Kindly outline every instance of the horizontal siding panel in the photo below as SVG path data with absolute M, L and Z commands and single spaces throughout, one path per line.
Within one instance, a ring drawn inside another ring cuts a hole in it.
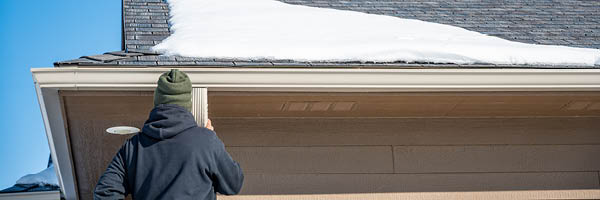
M 483 199 L 488 200 L 525 199 L 600 199 L 600 190 L 596 189 L 590 189 L 586 190 L 536 190 L 514 191 L 480 191 L 458 192 L 404 192 L 382 193 L 365 193 L 343 194 L 304 194 L 270 195 L 235 195 L 229 196 L 219 195 L 217 199 L 222 200 L 472 200 L 479 200 Z
M 211 117 L 448 117 L 493 117 L 502 116 L 506 117 L 513 116 L 529 117 L 534 116 L 600 116 L 600 110 L 594 109 L 569 109 L 569 104 L 586 102 L 593 103 L 600 103 L 600 92 L 497 92 L 493 93 L 487 92 L 456 92 L 424 93 L 314 93 L 240 92 L 236 93 L 226 92 L 209 92 L 209 98 Z M 331 108 L 326 111 L 316 111 L 308 109 L 315 104 L 336 104 L 343 102 L 352 102 L 355 106 L 350 110 L 342 111 Z M 292 111 L 285 109 L 293 103 L 307 103 L 306 109 L 296 109 Z
M 300 118 L 284 119 L 270 118 L 266 119 L 248 118 L 213 118 L 212 121 L 217 133 L 227 146 L 319 146 L 342 145 L 451 145 L 474 144 L 600 144 L 600 118 L 590 117 L 582 117 L 578 118 L 335 118 Z
M 600 170 L 600 159 L 597 158 L 600 153 L 600 145 L 538 145 L 524 146 L 503 145 L 501 146 L 394 146 L 395 166 L 395 173 L 427 173 L 450 172 L 505 172 L 560 171 L 596 171 Z
M 234 159 L 239 162 L 243 169 L 247 173 L 393 173 L 393 159 L 391 146 L 361 147 L 355 147 L 228 147 L 227 149 Z
M 599 189 L 597 172 L 558 172 L 556 173 L 471 173 L 449 174 L 246 174 L 245 181 L 241 194 L 253 195 L 262 194 L 330 194 L 353 193 L 378 193 L 401 192 L 430 192 L 453 191 L 492 191 L 515 190 L 554 190 L 577 189 Z

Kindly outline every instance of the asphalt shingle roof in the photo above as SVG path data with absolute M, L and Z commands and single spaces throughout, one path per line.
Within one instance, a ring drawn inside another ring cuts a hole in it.
M 351 0 L 278 0 L 292 4 L 357 11 L 374 14 L 379 14 L 428 21 L 456 26 L 510 40 L 528 43 L 593 48 L 600 49 L 600 1 L 591 0 L 501 0 L 497 1 L 477 0 Z M 208 66 L 241 67 L 263 66 L 312 67 L 325 66 L 334 67 L 363 66 L 402 67 L 535 67 L 528 66 L 468 65 L 462 66 L 445 63 L 406 63 L 401 61 L 392 63 L 371 63 L 349 62 L 343 63 L 297 62 L 290 60 L 234 60 L 178 57 L 158 55 L 149 49 L 169 36 L 170 32 L 168 20 L 169 12 L 168 4 L 162 0 L 123 0 L 123 51 L 91 56 L 86 56 L 73 60 L 58 62 L 54 66 L 116 66 Z

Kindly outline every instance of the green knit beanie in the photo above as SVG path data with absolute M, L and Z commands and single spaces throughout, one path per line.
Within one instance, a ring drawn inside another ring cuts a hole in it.
M 192 88 L 191 82 L 187 75 L 177 69 L 171 69 L 171 71 L 165 73 L 160 76 L 157 82 L 157 87 L 154 94 L 154 105 L 156 106 L 160 104 L 175 104 L 181 106 L 185 108 L 190 112 L 192 108 L 191 94 Z

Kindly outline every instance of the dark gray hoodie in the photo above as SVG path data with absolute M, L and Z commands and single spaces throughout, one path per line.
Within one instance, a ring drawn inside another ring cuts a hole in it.
M 198 199 L 211 200 L 216 199 L 215 191 L 227 195 L 238 194 L 244 181 L 242 171 L 238 163 L 234 161 L 226 151 L 224 145 L 214 132 L 206 128 L 198 127 L 191 113 L 181 106 L 170 104 L 160 104 L 153 109 L 141 132 L 126 141 L 99 180 L 94 192 L 94 199 L 122 199 L 128 194 L 132 194 L 134 199 Z

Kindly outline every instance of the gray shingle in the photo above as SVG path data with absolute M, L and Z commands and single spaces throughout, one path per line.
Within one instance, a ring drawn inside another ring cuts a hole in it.
M 374 14 L 380 14 L 452 25 L 514 41 L 530 43 L 591 48 L 600 48 L 600 1 L 578 0 L 511 0 L 489 1 L 457 0 L 452 1 L 440 0 L 404 0 L 400 1 L 390 0 L 278 0 L 291 4 L 356 11 Z M 234 66 L 284 66 L 288 67 L 303 66 L 321 67 L 328 66 L 349 66 L 414 67 L 456 67 L 460 68 L 495 67 L 507 68 L 512 66 L 482 65 L 462 65 L 422 63 L 408 63 L 400 61 L 388 63 L 355 63 L 300 62 L 285 60 L 243 60 L 175 57 L 157 56 L 152 52 L 151 47 L 170 35 L 168 5 L 164 0 L 123 0 L 123 10 L 124 52 L 139 52 L 144 55 L 112 54 L 113 52 L 98 57 L 90 56 L 78 59 L 56 63 L 57 66 L 83 64 L 87 65 L 97 62 L 124 65 L 150 66 L 167 65 Z M 125 56 L 126 60 L 111 61 L 110 56 Z M 566 69 L 574 66 L 565 66 Z
M 126 65 L 143 66 L 153 66 L 157 65 L 157 62 L 147 61 L 118 61 L 118 65 Z
M 512 40 L 516 38 L 531 42 L 534 38 L 543 40 L 545 44 L 564 44 L 563 38 L 559 38 L 561 35 L 589 30 L 599 31 L 598 27 L 592 27 L 600 17 L 596 13 L 600 13 L 600 1 L 558 0 L 539 0 L 527 1 L 523 0 L 501 1 L 466 1 L 461 0 L 448 2 L 439 0 L 429 1 L 395 1 L 373 0 L 326 1 L 310 0 L 281 0 L 281 1 L 294 4 L 350 10 L 416 19 L 453 25 L 488 34 Z M 578 36 L 582 41 L 581 45 L 591 48 L 600 48 L 600 45 L 595 45 L 585 41 L 598 41 L 600 38 L 593 35 Z M 530 30 L 537 30 L 548 34 L 537 36 L 529 34 Z M 558 28 L 562 34 L 550 34 L 556 33 Z M 580 25 L 583 24 L 590 24 L 586 27 Z
M 232 67 L 236 65 L 232 62 L 228 62 L 224 61 L 223 62 L 215 61 L 195 61 L 196 65 L 199 66 L 217 66 L 228 67 Z
M 103 54 L 99 55 L 84 56 L 81 58 L 86 58 L 92 60 L 102 62 L 109 62 L 119 60 L 126 58 L 127 58 L 126 56 L 122 56 L 110 54 Z
M 241 67 L 260 66 L 272 66 L 274 65 L 270 62 L 258 61 L 235 61 L 232 63 L 236 66 Z

